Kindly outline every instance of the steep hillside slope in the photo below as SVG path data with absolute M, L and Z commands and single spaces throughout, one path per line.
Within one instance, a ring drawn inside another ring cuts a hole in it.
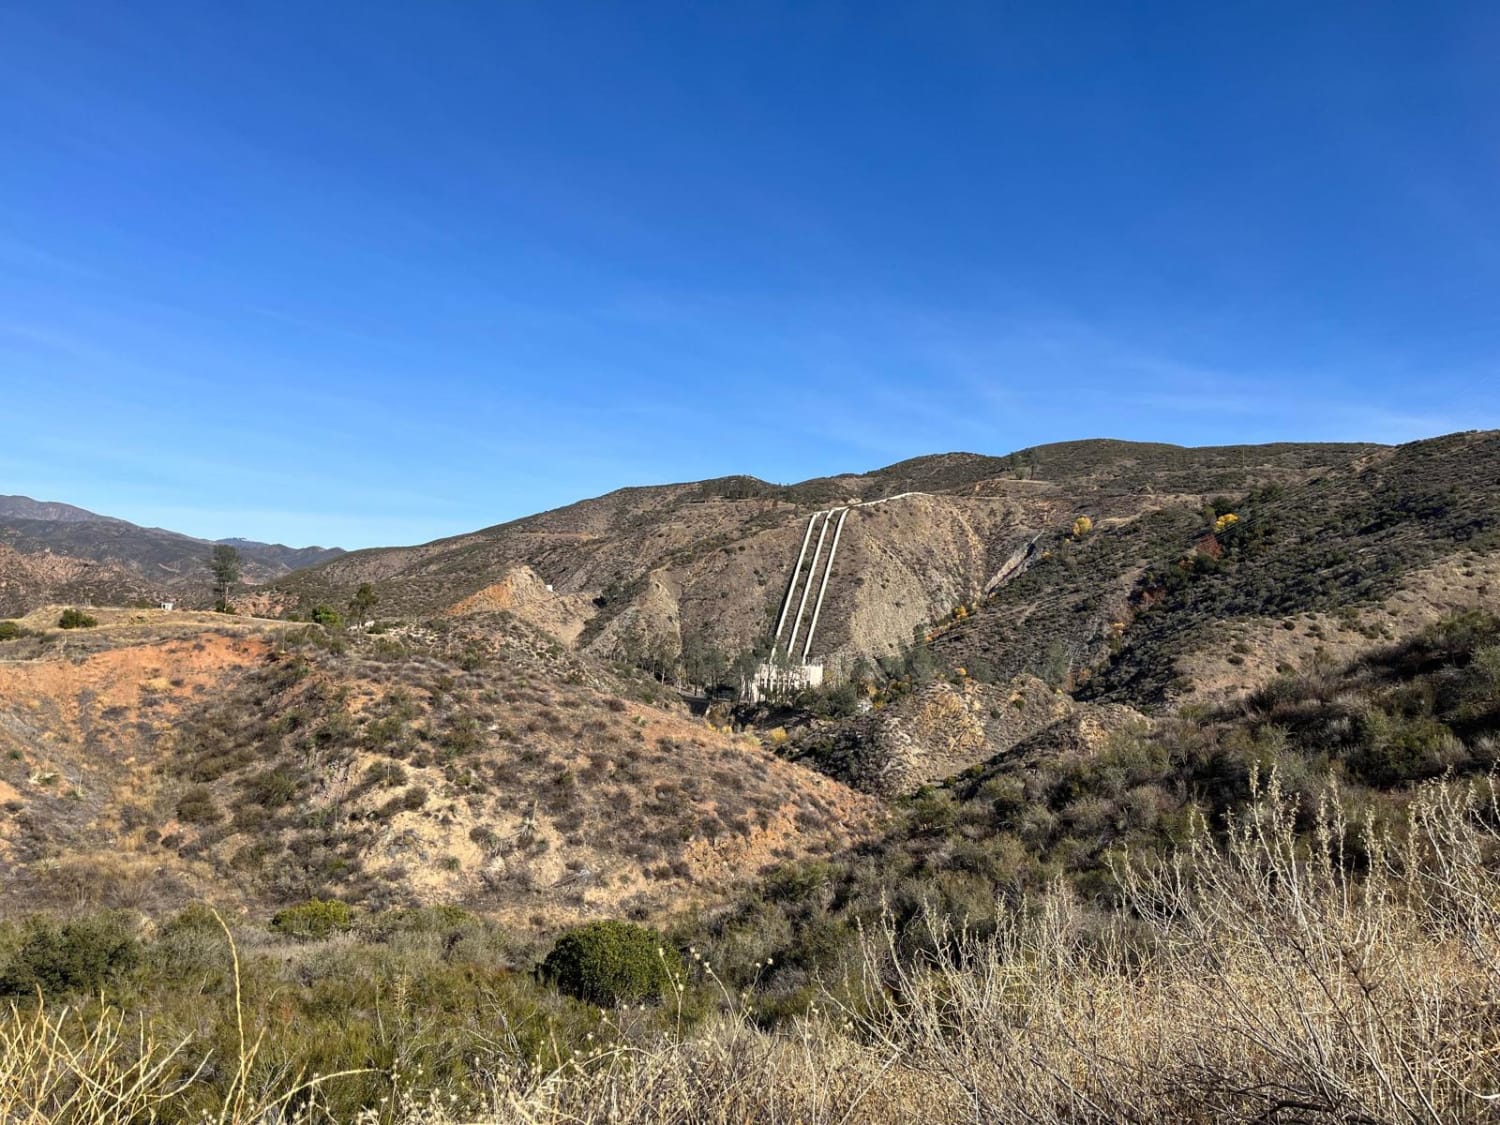
M 1460 434 L 1368 453 L 1348 465 L 1297 483 L 1264 485 L 1219 496 L 1211 510 L 1180 503 L 1126 522 L 1100 519 L 1088 534 L 1055 533 L 1042 537 L 1030 568 L 957 619 L 935 629 L 931 650 L 941 663 L 981 668 L 998 679 L 1029 671 L 1074 684 L 1088 697 L 1153 704 L 1194 689 L 1178 679 L 1177 660 L 1221 642 L 1222 649 L 1243 638 L 1224 639 L 1227 622 L 1281 624 L 1290 615 L 1376 609 L 1410 583 L 1423 584 L 1416 572 L 1460 551 L 1478 560 L 1500 547 L 1500 432 Z M 1407 614 L 1404 625 L 1421 624 Z
M 784 595 L 813 511 L 855 503 L 845 526 L 812 656 L 848 667 L 857 657 L 890 654 L 910 639 L 914 628 L 981 594 L 1015 555 L 1040 534 L 1065 530 L 1085 510 L 1099 521 L 1128 521 L 1163 507 L 1196 511 L 1206 496 L 1221 489 L 1294 484 L 1338 469 L 1377 446 L 1293 445 L 1196 449 L 1102 441 L 1038 447 L 1003 458 L 954 453 L 921 458 L 872 472 L 778 486 L 747 477 L 621 491 L 511 523 L 416 547 L 356 552 L 290 577 L 274 587 L 288 607 L 343 603 L 362 582 L 374 583 L 384 615 L 419 617 L 448 612 L 524 564 L 560 597 L 583 595 L 595 605 L 577 636 L 577 644 L 597 654 L 677 653 L 694 647 L 731 654 L 763 643 Z
M 0 542 L 0 617 L 18 617 L 51 602 L 123 605 L 154 598 L 157 590 L 133 571 L 119 565 L 49 553 L 24 553 Z
M 99 628 L 0 641 L 0 905 L 8 909 L 83 901 L 160 909 L 197 897 L 267 908 L 321 894 L 376 905 L 463 902 L 525 930 L 597 915 L 659 917 L 714 900 L 769 863 L 834 851 L 864 836 L 879 819 L 875 802 L 759 748 L 753 739 L 728 737 L 684 715 L 625 699 L 608 676 L 508 615 L 476 615 L 444 627 L 344 638 L 311 626 L 156 611 L 102 611 Z M 39 631 L 55 618 L 54 607 L 22 622 Z

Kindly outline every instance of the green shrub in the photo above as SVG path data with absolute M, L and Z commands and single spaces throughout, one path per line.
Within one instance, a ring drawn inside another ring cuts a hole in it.
M 659 999 L 682 964 L 677 953 L 666 948 L 663 937 L 653 930 L 622 921 L 603 920 L 578 927 L 561 936 L 540 966 L 540 976 L 562 991 L 584 1001 L 603 1006 Z
M 254 775 L 240 784 L 247 800 L 269 809 L 274 809 L 286 805 L 295 797 L 298 787 L 298 779 L 281 769 L 273 769 Z
M 94 992 L 133 969 L 140 962 L 141 946 L 130 925 L 118 914 L 106 914 L 75 919 L 61 924 L 49 918 L 35 918 L 29 922 L 19 945 L 8 964 L 0 970 L 0 995 L 29 994 L 39 989 L 50 997 L 83 991 Z
M 1445 768 L 1462 755 L 1462 745 L 1444 723 L 1430 716 L 1395 717 L 1376 712 L 1363 717 L 1360 726 L 1361 744 L 1348 758 L 1348 770 L 1358 780 L 1377 787 L 1390 787 L 1411 781 L 1440 776 Z
M 17 639 L 28 635 L 28 631 L 17 622 L 12 620 L 2 620 L 0 624 L 0 641 Z
M 325 938 L 336 932 L 347 932 L 352 926 L 352 911 L 348 904 L 334 900 L 311 899 L 307 902 L 280 910 L 273 916 L 270 928 L 275 932 L 305 940 L 315 940 Z
M 347 650 L 347 643 L 344 638 L 315 623 L 298 630 L 288 631 L 283 637 L 284 643 L 290 648 L 314 647 L 336 654 L 341 654 Z
M 437 905 L 389 910 L 374 918 L 369 925 L 369 932 L 378 939 L 397 932 L 439 933 L 484 925 L 476 915 L 458 906 L 447 903 Z
M 75 608 L 69 608 L 63 612 L 59 619 L 58 626 L 63 629 L 90 628 L 97 626 L 97 619 Z
M 331 629 L 342 627 L 344 622 L 341 614 L 332 607 L 325 605 L 317 605 L 311 611 L 308 618 L 314 623 Z
M 203 785 L 195 785 L 186 790 L 179 799 L 177 805 L 177 814 L 180 819 L 188 823 L 203 825 L 215 823 L 221 819 L 221 813 L 208 787 Z
M 227 974 L 231 965 L 231 956 L 224 930 L 213 910 L 204 903 L 193 903 L 163 923 L 146 951 L 146 962 L 151 972 L 162 978 L 179 981 L 186 974 Z
M 223 928 L 213 908 L 204 903 L 194 901 L 163 923 L 158 931 L 157 940 L 181 933 L 207 934 L 222 942 Z

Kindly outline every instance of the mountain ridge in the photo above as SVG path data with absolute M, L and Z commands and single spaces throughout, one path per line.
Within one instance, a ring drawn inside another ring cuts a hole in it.
M 0 496 L 0 543 L 18 556 L 72 560 L 88 565 L 90 598 L 127 603 L 142 600 L 206 598 L 209 580 L 208 559 L 214 545 L 232 545 L 239 551 L 244 578 L 253 583 L 266 582 L 304 566 L 325 562 L 343 553 L 340 548 L 306 547 L 298 548 L 244 539 L 206 540 L 162 528 L 144 526 L 62 502 L 35 500 L 24 495 Z M 72 586 L 48 587 L 46 562 L 18 563 L 13 555 L 0 562 L 0 612 L 23 612 L 42 602 L 64 599 Z M 16 592 L 24 586 L 29 592 L 23 601 Z M 77 567 L 62 566 L 71 574 L 81 573 Z
M 377 588 L 384 614 L 439 615 L 498 581 L 513 567 L 527 566 L 560 596 L 587 595 L 596 605 L 578 632 L 582 644 L 598 654 L 632 656 L 632 649 L 714 647 L 733 653 L 760 645 L 789 576 L 808 517 L 817 510 L 855 504 L 840 550 L 841 570 L 830 586 L 826 642 L 813 655 L 845 663 L 895 652 L 920 624 L 980 595 L 1018 549 L 1046 530 L 1061 530 L 1087 511 L 1102 519 L 1129 520 L 1163 504 L 1195 504 L 1219 491 L 1241 491 L 1258 484 L 1293 484 L 1388 448 L 1366 442 L 1193 447 L 1092 439 L 1036 446 L 1003 456 L 958 452 L 924 455 L 877 469 L 780 485 L 746 475 L 619 489 L 572 504 L 409 547 L 364 548 L 274 581 L 267 593 L 286 612 L 342 603 L 365 581 Z M 905 495 L 899 507 L 863 506 Z

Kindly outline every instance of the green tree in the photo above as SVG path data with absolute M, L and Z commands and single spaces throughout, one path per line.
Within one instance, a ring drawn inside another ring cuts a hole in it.
M 350 620 L 358 625 L 368 619 L 379 599 L 370 583 L 361 583 L 349 603 Z
M 209 562 L 214 581 L 215 607 L 219 612 L 229 612 L 229 600 L 233 586 L 239 579 L 241 574 L 241 558 L 237 549 L 227 544 L 218 544 L 213 547 Z
M 730 661 L 720 649 L 707 643 L 699 636 L 691 636 L 683 641 L 682 662 L 685 677 L 689 683 L 710 691 L 727 682 L 730 675 Z

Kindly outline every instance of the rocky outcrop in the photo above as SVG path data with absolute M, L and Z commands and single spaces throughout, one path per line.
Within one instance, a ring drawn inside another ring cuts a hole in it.
M 529 566 L 516 566 L 505 572 L 500 580 L 462 599 L 447 610 L 445 616 L 456 617 L 491 612 L 509 612 L 529 624 L 568 644 L 576 640 L 587 622 L 597 611 L 590 598 L 579 594 L 557 594 Z
M 1152 719 L 1126 705 L 1075 703 L 1071 711 L 1058 721 L 1043 728 L 1016 742 L 1009 751 L 1017 758 L 1050 757 L 1062 754 L 1089 756 L 1102 751 L 1119 731 L 1146 733 L 1152 728 Z
M 969 681 L 930 684 L 882 709 L 832 730 L 809 730 L 800 741 L 796 756 L 861 791 L 884 797 L 898 796 L 956 775 L 1006 752 L 1022 740 L 1068 716 L 1075 706 L 1070 698 L 1031 676 L 1021 676 L 1001 686 Z

